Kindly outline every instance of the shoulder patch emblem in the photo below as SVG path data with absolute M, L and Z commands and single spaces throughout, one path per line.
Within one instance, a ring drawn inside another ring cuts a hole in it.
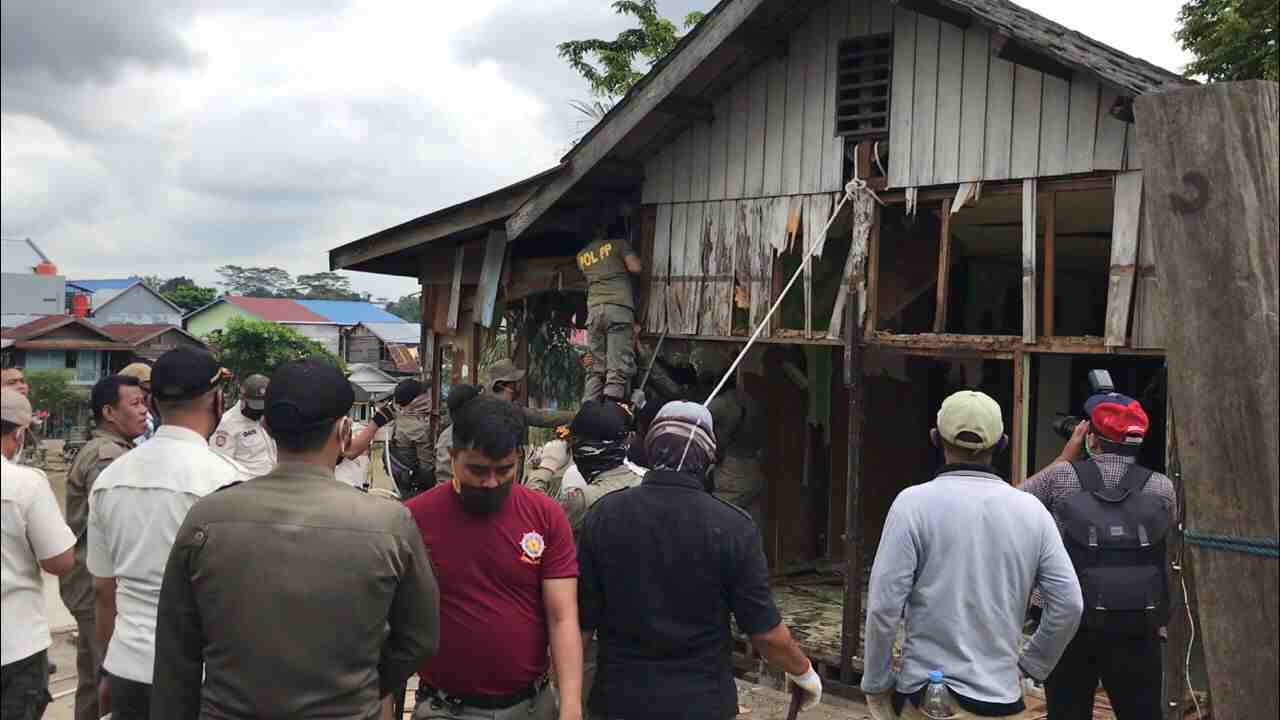
M 519 544 L 522 552 L 521 560 L 533 564 L 540 564 L 540 560 L 545 550 L 545 541 L 541 534 L 535 531 L 529 531 L 523 535 Z
M 216 447 L 224 447 L 226 443 L 227 437 L 226 432 L 218 432 L 215 436 L 214 440 Z

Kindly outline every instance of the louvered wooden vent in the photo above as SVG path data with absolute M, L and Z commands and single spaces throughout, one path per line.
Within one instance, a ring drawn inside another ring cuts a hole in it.
M 857 138 L 882 138 L 888 135 L 892 52 L 892 34 L 880 34 L 847 39 L 840 42 L 838 52 L 838 78 L 836 112 L 836 135 Z

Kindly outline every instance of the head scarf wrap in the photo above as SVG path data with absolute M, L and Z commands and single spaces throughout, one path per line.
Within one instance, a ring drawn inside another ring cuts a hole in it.
M 714 434 L 712 417 L 708 409 L 696 403 L 684 401 L 674 401 L 664 405 L 650 427 L 645 439 L 646 453 L 653 469 L 679 471 L 697 476 L 703 475 L 716 460 L 716 439 Z

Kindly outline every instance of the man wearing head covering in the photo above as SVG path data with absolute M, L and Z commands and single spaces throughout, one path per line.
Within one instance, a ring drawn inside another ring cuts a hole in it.
M 280 462 L 269 474 L 222 490 L 196 503 L 180 528 L 166 567 L 160 599 L 152 707 L 157 718 L 372 718 L 437 646 L 438 590 L 418 529 L 404 506 L 336 482 L 334 469 L 353 439 L 349 413 L 355 397 L 349 382 L 330 362 L 312 359 L 283 364 L 273 373 L 267 390 L 264 424 L 278 444 Z
M 40 468 L 44 468 L 44 457 L 40 450 L 42 440 L 37 431 L 36 425 L 40 422 L 33 416 L 32 422 L 22 434 L 23 446 L 19 448 L 15 457 L 11 458 L 14 463 L 31 465 Z M 25 397 L 29 396 L 29 387 L 22 369 L 15 367 L 0 369 L 0 388 L 10 389 Z
M 94 582 L 87 565 L 90 497 L 102 472 L 112 463 L 134 449 L 134 441 L 145 432 L 148 410 L 145 394 L 137 378 L 118 374 L 101 379 L 92 388 L 89 399 L 95 425 L 89 439 L 76 455 L 67 472 L 65 497 L 66 519 L 77 538 L 74 569 L 60 578 L 60 596 L 77 623 L 77 672 L 78 684 L 75 703 L 75 720 L 97 720 L 103 714 L 98 707 L 98 675 L 106 650 L 106 643 L 100 640 L 96 630 Z
M 388 470 L 402 498 L 407 499 L 435 485 L 437 465 L 435 447 L 430 431 L 433 404 L 429 388 L 417 379 L 405 379 L 397 385 L 393 394 L 394 404 L 398 410 L 394 414 L 386 458 Z M 384 421 L 388 416 L 384 414 L 375 415 L 374 422 Z
M 157 424 L 151 408 L 151 366 L 144 362 L 136 362 L 128 365 L 121 370 L 119 374 L 128 377 L 133 377 L 137 379 L 144 393 L 144 401 L 148 409 L 145 433 L 133 442 L 138 445 L 150 438 L 154 433 Z
M 162 422 L 152 439 L 114 461 L 97 478 L 89 502 L 87 567 L 94 580 L 98 637 L 107 648 L 103 668 L 105 692 L 113 720 L 149 719 L 151 682 L 153 677 L 157 604 L 166 561 L 178 530 L 195 501 L 236 480 L 237 471 L 230 463 L 210 450 L 208 443 L 224 412 L 223 384 L 231 375 L 205 350 L 180 347 L 161 356 L 152 371 L 152 391 Z
M 0 712 L 4 717 L 39 719 L 43 714 L 49 698 L 47 691 L 49 670 L 47 651 L 51 644 L 41 570 L 62 576 L 74 565 L 75 536 L 64 521 L 46 475 L 38 470 L 17 465 L 11 461 L 22 443 L 22 434 L 32 421 L 31 407 L 26 397 L 15 390 L 7 387 L 0 390 L 0 564 L 4 581 L 2 607 L 4 629 L 0 636 Z
M 950 395 L 941 405 L 931 437 L 947 462 L 931 481 L 902 490 L 890 508 L 872 568 L 865 628 L 865 667 L 861 686 L 875 720 L 926 718 L 918 706 L 936 670 L 957 704 L 953 717 L 1028 718 L 1022 696 L 1022 674 L 1043 680 L 1058 660 L 1076 628 L 1082 608 L 1080 587 L 1052 518 L 1037 501 L 1007 484 L 991 467 L 992 456 L 1007 445 L 1000 407 L 992 398 L 980 392 L 962 391 Z M 1037 581 L 1047 597 L 1044 618 L 1037 632 L 1023 647 L 1020 641 L 1027 600 Z M 901 623 L 905 627 L 900 664 L 892 656 Z
M 1158 717 L 1161 712 L 1163 633 L 1168 620 L 1169 604 L 1165 537 L 1178 518 L 1175 488 L 1168 477 L 1137 465 L 1136 460 L 1150 422 L 1140 402 L 1119 393 L 1109 392 L 1091 395 L 1084 408 L 1087 419 L 1079 423 L 1057 460 L 1022 485 L 1022 489 L 1040 500 L 1056 520 L 1083 586 L 1086 610 L 1083 624 L 1045 683 L 1050 718 L 1091 717 L 1096 685 L 1102 680 L 1112 705 L 1121 717 Z M 1094 504 L 1105 495 L 1110 517 L 1123 512 L 1125 521 L 1107 523 L 1121 532 L 1107 532 L 1091 544 L 1087 528 L 1096 522 Z M 1111 598 L 1103 612 L 1096 611 L 1103 595 Z M 1121 597 L 1139 600 L 1134 607 L 1123 607 Z M 1043 591 L 1032 598 L 1035 606 L 1043 605 Z M 1105 581 L 1120 577 L 1122 584 L 1109 588 Z M 1098 564 L 1124 569 L 1101 573 Z
M 575 414 L 571 411 L 546 410 L 520 405 L 521 385 L 525 380 L 526 371 L 517 367 L 511 360 L 503 359 L 480 372 L 480 392 L 488 393 L 517 405 L 527 425 L 532 427 L 555 428 L 567 425 L 573 421 Z M 435 446 L 435 455 L 437 479 L 442 482 L 453 479 L 452 471 L 451 452 L 453 445 L 453 431 L 451 426 L 442 430 Z
M 241 399 L 235 406 L 223 414 L 217 429 L 210 438 L 209 445 L 211 449 L 231 462 L 237 469 L 237 480 L 246 480 L 267 474 L 275 467 L 277 460 L 277 450 L 275 442 L 263 428 L 261 421 L 264 411 L 269 379 L 261 374 L 254 374 L 245 378 L 240 387 Z
M 598 670 L 588 703 L 593 717 L 662 717 L 733 718 L 738 710 L 727 619 L 730 614 L 764 658 L 785 670 L 788 681 L 802 689 L 804 710 L 820 702 L 822 685 L 819 677 L 782 621 L 768 587 L 768 571 L 759 533 L 748 513 L 711 495 L 707 475 L 718 453 L 711 415 L 702 405 L 673 401 L 663 406 L 644 439 L 652 467 L 639 486 L 601 498 L 586 518 L 579 540 L 579 615 L 584 638 L 598 634 Z

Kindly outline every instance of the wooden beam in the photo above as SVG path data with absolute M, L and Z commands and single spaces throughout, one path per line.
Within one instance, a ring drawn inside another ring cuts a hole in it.
M 877 330 L 879 278 L 881 218 L 882 210 L 878 203 L 873 206 L 873 222 L 868 241 L 867 277 L 867 301 L 862 325 L 864 338 L 870 338 Z
M 1034 344 L 1037 338 L 1036 325 L 1036 304 L 1037 244 L 1036 179 L 1025 179 L 1022 184 L 1022 267 L 1023 341 L 1027 344 Z
M 481 327 L 492 328 L 498 288 L 507 247 L 506 233 L 502 230 L 491 230 L 486 241 L 484 261 L 476 296 L 478 302 L 476 316 L 476 321 Z
M 1045 337 L 1053 337 L 1055 330 L 1055 294 L 1056 272 L 1056 192 L 1050 191 L 1041 196 L 1039 208 L 1044 219 L 1043 280 L 1043 309 L 1042 332 Z
M 838 339 L 846 326 L 851 335 L 861 334 L 867 305 L 867 258 L 868 240 L 874 220 L 874 200 L 868 193 L 859 193 L 852 198 L 851 246 L 848 252 L 840 286 L 835 301 L 827 335 L 827 339 Z M 845 303 L 853 303 L 852 323 L 845 324 Z
M 1026 477 L 1028 438 L 1029 431 L 1028 410 L 1030 372 L 1027 366 L 1029 359 L 1024 351 L 1015 350 L 1012 357 L 1013 371 L 1013 400 L 1010 420 L 1008 426 L 1011 437 L 1011 453 L 1010 458 L 1011 466 L 1010 481 L 1015 487 L 1020 486 Z
M 1108 346 L 1122 346 L 1126 344 L 1131 313 L 1140 226 L 1143 176 L 1142 171 L 1131 171 L 1116 176 L 1110 266 L 1106 313 L 1105 335 Z
M 465 246 L 460 245 L 456 248 L 453 269 L 453 273 L 450 285 L 450 290 L 446 323 L 447 328 L 451 331 L 456 331 L 458 327 L 458 321 L 461 302 L 461 292 L 465 250 Z
M 514 242 L 588 172 L 603 159 L 652 112 L 666 99 L 675 95 L 682 83 L 752 16 L 766 4 L 767 0 L 742 0 L 721 6 L 705 19 L 689 42 L 664 60 L 665 64 L 645 81 L 635 87 L 627 100 L 571 150 L 565 159 L 568 168 L 541 185 L 538 189 L 506 222 L 508 240 Z
M 848 424 L 845 509 L 845 556 L 846 566 L 843 599 L 840 670 L 841 682 L 851 683 L 853 678 L 853 657 L 859 648 L 860 633 L 863 623 L 863 541 L 862 474 L 863 433 L 865 420 L 865 379 L 863 375 L 863 345 L 856 329 L 854 308 L 850 304 L 846 322 L 851 331 L 846 334 L 844 358 L 844 375 L 848 396 Z
M 1062 179 L 1053 179 L 1037 178 L 1037 186 L 1040 192 L 1059 191 L 1111 190 L 1114 186 L 1115 172 L 1105 172 L 1096 174 Z M 1002 195 L 1021 195 L 1023 180 L 982 183 L 982 196 L 987 197 Z M 929 189 L 918 190 L 917 199 L 920 205 L 935 202 L 947 197 L 955 198 L 960 182 Z M 901 204 L 905 202 L 904 190 L 877 192 L 883 201 L 890 205 Z
M 1165 720 L 1185 720 L 1184 701 L 1186 689 L 1186 660 L 1191 628 L 1188 618 L 1188 609 L 1191 599 L 1183 590 L 1188 572 L 1188 556 L 1184 542 L 1184 524 L 1181 517 L 1170 530 L 1166 541 L 1169 581 L 1171 619 L 1168 625 L 1165 647 L 1166 688 L 1165 707 Z M 1175 503 L 1181 514 L 1185 516 L 1185 497 L 1172 404 L 1166 399 L 1166 475 L 1174 485 Z
M 1128 355 L 1152 357 L 1163 357 L 1164 352 L 1158 349 L 1111 348 L 1105 345 L 1102 337 L 1069 337 L 1041 338 L 1037 344 L 1025 345 L 1021 336 L 1001 335 L 977 335 L 922 333 L 918 334 L 900 334 L 877 330 L 868 340 L 868 344 L 880 349 L 906 351 L 926 350 L 930 351 L 970 353 L 977 352 L 999 352 L 1010 353 L 1016 350 L 1033 353 L 1069 354 Z
M 952 200 L 944 198 L 940 205 L 940 220 L 939 253 L 936 292 L 936 302 L 933 329 L 935 333 L 942 333 L 946 331 L 949 289 L 949 279 L 951 264 L 951 210 Z

